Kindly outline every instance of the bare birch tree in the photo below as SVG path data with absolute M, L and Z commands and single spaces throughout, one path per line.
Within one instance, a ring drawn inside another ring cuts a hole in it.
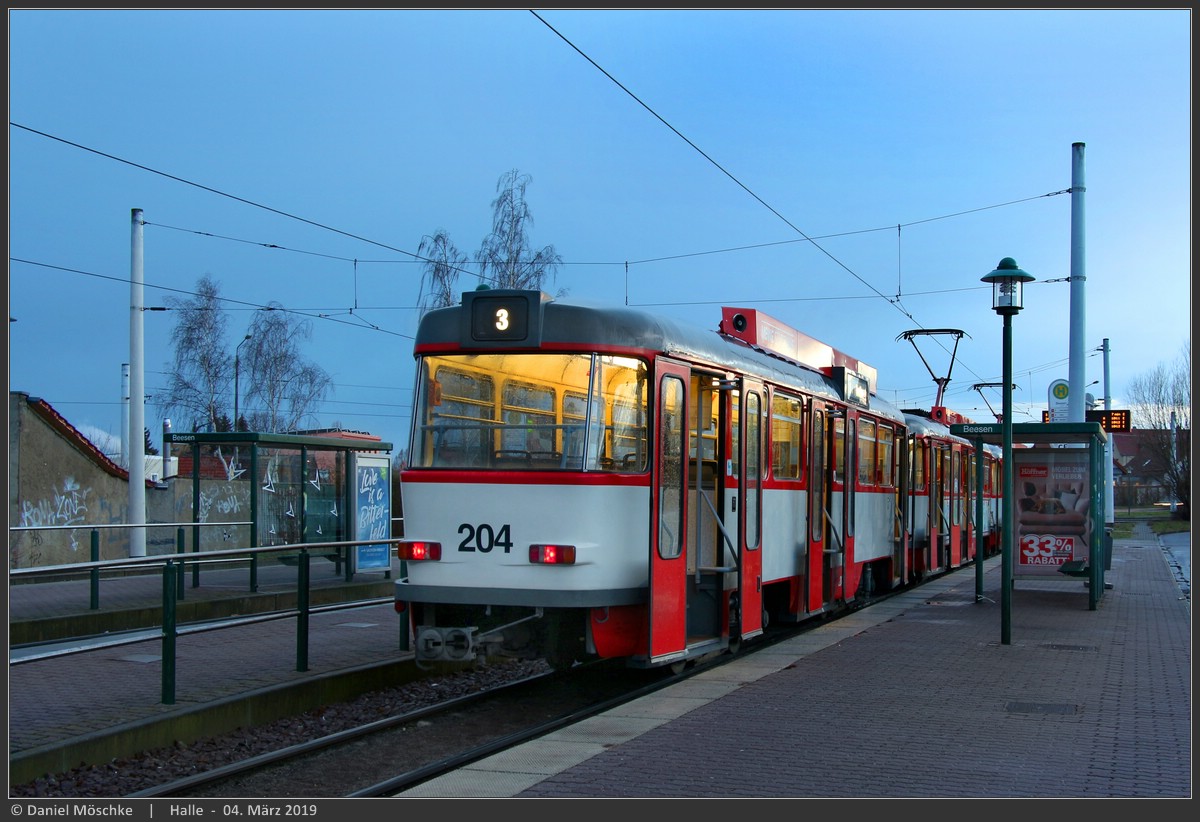
M 219 285 L 207 274 L 198 281 L 195 296 L 186 299 L 168 298 L 168 304 L 176 313 L 171 339 L 174 350 L 174 361 L 166 366 L 169 389 L 158 405 L 164 414 L 191 420 L 193 431 L 227 432 L 233 430 L 232 407 L 241 403 L 237 414 L 247 421 L 249 430 L 278 433 L 296 430 L 304 418 L 314 414 L 333 388 L 329 373 L 301 356 L 301 344 L 312 338 L 311 322 L 273 302 L 255 315 L 245 335 L 236 335 L 240 350 L 227 340 L 228 315 L 223 311 Z M 232 395 L 238 382 L 242 396 L 236 401 Z M 235 356 L 239 359 L 235 375 Z
M 533 216 L 524 197 L 531 178 L 514 169 L 501 176 L 497 184 L 498 197 L 492 202 L 493 212 L 492 232 L 484 238 L 476 256 L 479 283 L 506 289 L 542 289 L 547 278 L 553 281 L 562 260 L 552 244 L 533 250 L 527 228 L 533 224 Z M 425 261 L 418 304 L 420 316 L 435 308 L 458 304 L 457 279 L 469 261 L 455 246 L 443 228 L 433 234 L 423 237 L 417 252 Z M 566 290 L 559 290 L 560 297 Z
M 232 371 L 232 356 L 225 350 L 224 341 L 228 320 L 220 305 L 219 285 L 207 274 L 198 281 L 195 295 L 187 299 L 171 297 L 165 301 L 174 312 L 175 325 L 170 336 L 174 351 L 173 363 L 167 365 L 168 389 L 165 397 L 157 403 L 165 415 L 191 420 L 193 431 L 228 431 L 229 419 L 227 412 Z
M 444 229 L 438 229 L 434 234 L 423 237 L 418 248 L 418 255 L 426 259 L 418 302 L 419 312 L 421 316 L 433 309 L 457 304 L 456 284 L 463 267 L 469 262 L 468 258 L 457 249 Z
M 491 233 L 485 237 L 476 257 L 479 267 L 478 275 L 481 282 L 491 281 L 493 287 L 515 289 L 542 289 L 547 276 L 553 282 L 562 260 L 552 244 L 536 250 L 531 247 L 527 227 L 533 224 L 533 218 L 525 198 L 526 189 L 532 178 L 513 169 L 501 176 L 497 184 L 498 197 L 493 202 L 493 224 Z
M 331 391 L 333 381 L 325 370 L 303 359 L 300 352 L 301 344 L 312 337 L 312 323 L 285 310 L 281 304 L 273 302 L 254 316 L 248 331 L 249 335 L 243 359 L 250 389 L 245 393 L 245 408 L 242 412 L 249 422 L 252 431 L 279 433 L 296 430 L 304 418 L 315 412 Z

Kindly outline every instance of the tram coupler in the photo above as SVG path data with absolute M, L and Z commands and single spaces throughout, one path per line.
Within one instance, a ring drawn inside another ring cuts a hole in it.
M 477 627 L 456 627 L 446 628 L 431 626 L 422 626 L 417 632 L 415 654 L 418 661 L 472 661 L 478 656 Z

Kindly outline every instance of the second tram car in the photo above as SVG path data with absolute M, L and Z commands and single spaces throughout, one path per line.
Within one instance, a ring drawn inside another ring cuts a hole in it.
M 896 408 L 876 394 L 876 370 L 753 309 L 725 308 L 716 334 L 636 310 L 569 303 L 536 291 L 482 289 L 465 293 L 461 305 L 432 311 L 421 320 L 414 348 L 418 366 L 408 467 L 401 474 L 406 531 L 396 550 L 405 566 L 394 595 L 419 661 L 466 660 L 492 653 L 545 658 L 559 667 L 593 657 L 623 658 L 636 667 L 672 665 L 732 649 L 763 632 L 769 621 L 794 622 L 842 609 L 882 591 L 961 565 L 994 544 L 998 468 L 994 448 L 979 467 L 971 443 L 950 435 L 945 409 L 924 413 Z M 982 523 L 975 514 L 976 472 L 982 470 L 990 503 Z

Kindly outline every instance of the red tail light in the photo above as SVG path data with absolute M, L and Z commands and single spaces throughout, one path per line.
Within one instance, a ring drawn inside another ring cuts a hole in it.
M 412 561 L 436 561 L 441 559 L 441 544 L 437 542 L 423 541 L 402 541 L 397 543 L 396 550 L 397 559 Z
M 530 546 L 529 553 L 529 562 L 536 564 L 574 564 L 576 559 L 576 546 L 568 545 L 546 544 L 535 544 Z

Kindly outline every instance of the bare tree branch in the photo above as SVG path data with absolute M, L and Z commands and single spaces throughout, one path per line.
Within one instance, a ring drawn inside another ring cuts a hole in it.
M 300 352 L 300 344 L 310 339 L 312 334 L 312 321 L 299 319 L 274 302 L 255 315 L 249 329 L 250 337 L 244 358 L 250 378 L 246 398 L 253 409 L 245 412 L 253 430 L 278 433 L 296 430 L 304 417 L 315 411 L 330 392 L 332 385 L 330 375 L 318 366 L 304 361 Z
M 418 249 L 418 255 L 426 259 L 418 302 L 421 317 L 431 309 L 455 305 L 458 301 L 456 291 L 457 280 L 462 268 L 468 261 L 467 257 L 458 250 L 451 241 L 447 232 L 443 229 L 438 229 L 434 234 L 423 237 Z M 426 294 L 426 277 L 429 282 L 429 290 Z
M 232 357 L 226 352 L 224 341 L 228 319 L 220 309 L 219 285 L 207 274 L 198 281 L 195 296 L 187 299 L 170 297 L 166 301 L 175 312 L 176 323 L 171 335 L 174 352 L 173 363 L 166 365 L 169 386 L 166 395 L 159 404 L 164 416 L 177 416 L 191 419 L 193 430 L 228 431 L 227 402 L 231 399 Z
M 493 231 L 484 239 L 476 257 L 481 282 L 491 281 L 494 287 L 501 288 L 541 290 L 547 277 L 553 282 L 562 260 L 552 245 L 531 252 L 527 228 L 534 221 L 525 198 L 525 193 L 531 178 L 514 169 L 501 176 L 497 184 L 498 197 L 493 202 Z
M 1149 371 L 1135 377 L 1130 383 L 1126 393 L 1130 400 L 1134 427 L 1140 429 L 1142 448 L 1149 453 L 1165 487 L 1176 502 L 1188 503 L 1190 499 L 1190 425 L 1191 391 L 1190 341 L 1186 341 L 1177 360 L 1169 364 L 1161 363 Z

